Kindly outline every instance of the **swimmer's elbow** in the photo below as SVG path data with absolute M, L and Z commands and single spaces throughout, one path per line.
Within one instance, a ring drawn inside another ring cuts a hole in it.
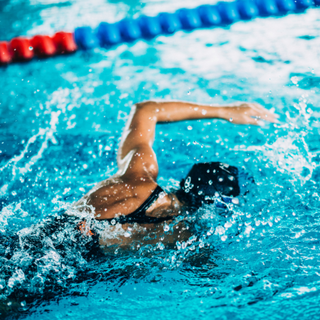
M 150 101 L 145 101 L 136 103 L 134 104 L 137 110 L 138 112 L 138 110 L 149 109 L 154 108 L 157 104 L 157 102 L 149 100 Z

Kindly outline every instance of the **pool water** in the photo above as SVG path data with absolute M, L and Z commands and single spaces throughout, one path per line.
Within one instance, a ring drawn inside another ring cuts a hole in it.
M 87 261 L 81 257 L 78 246 L 71 245 L 67 256 L 60 256 L 55 246 L 56 239 L 44 238 L 42 251 L 32 258 L 24 251 L 19 251 L 10 260 L 0 257 L 0 299 L 4 305 L 19 306 L 18 316 L 27 319 L 96 319 L 100 318 L 117 319 L 229 319 L 311 319 L 319 316 L 320 267 L 319 136 L 320 37 L 320 9 L 310 9 L 302 14 L 237 23 L 227 28 L 208 29 L 177 33 L 171 36 L 160 36 L 152 40 L 119 45 L 110 50 L 98 48 L 91 51 L 12 65 L 0 69 L 0 236 L 19 234 L 21 240 L 31 226 L 68 208 L 97 182 L 116 172 L 116 155 L 122 131 L 133 103 L 144 100 L 160 99 L 167 100 L 175 99 L 210 104 L 225 104 L 235 101 L 256 101 L 281 115 L 281 123 L 276 125 L 266 124 L 262 127 L 238 126 L 218 120 L 202 120 L 158 125 L 154 147 L 159 163 L 159 184 L 165 188 L 177 188 L 180 181 L 195 162 L 220 161 L 244 168 L 254 176 L 257 185 L 247 197 L 243 206 L 222 214 L 211 206 L 200 209 L 194 222 L 198 237 L 177 244 L 177 249 L 167 248 L 160 242 L 124 253 L 117 253 L 100 261 Z M 32 0 L 28 1 L 4 0 L 0 4 L 0 39 L 7 40 L 17 35 L 52 34 L 59 29 L 70 30 L 85 24 L 95 26 L 101 21 L 114 21 L 141 13 L 151 14 L 199 5 L 200 1 L 115 1 L 78 1 Z M 10 302 L 7 298 L 15 290 L 24 294 L 18 301 Z M 55 296 L 46 299 L 49 286 Z M 43 297 L 30 301 L 30 297 L 44 293 Z M 36 266 L 29 273 L 30 265 Z

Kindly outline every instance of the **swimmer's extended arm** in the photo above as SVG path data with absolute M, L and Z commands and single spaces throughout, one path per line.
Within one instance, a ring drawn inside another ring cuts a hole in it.
M 186 120 L 210 118 L 218 118 L 230 121 L 235 124 L 248 124 L 259 125 L 258 120 L 262 119 L 273 123 L 277 122 L 277 115 L 267 110 L 260 105 L 255 103 L 249 103 L 235 104 L 227 106 L 215 106 L 201 105 L 184 102 L 157 102 L 147 101 L 135 105 L 131 113 L 123 134 L 118 154 L 118 162 L 119 172 L 123 175 L 140 177 L 146 174 L 156 180 L 158 172 L 158 167 L 156 157 L 152 148 L 155 132 L 156 123 L 163 122 L 172 122 Z

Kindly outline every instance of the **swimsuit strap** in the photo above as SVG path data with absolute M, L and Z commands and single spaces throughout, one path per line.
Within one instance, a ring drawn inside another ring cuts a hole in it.
M 157 186 L 153 191 L 151 194 L 143 204 L 133 212 L 130 214 L 129 215 L 129 216 L 133 215 L 135 216 L 139 216 L 143 215 L 144 216 L 146 212 L 159 197 L 161 193 L 164 193 L 164 191 L 158 184 Z
M 106 219 L 104 220 L 110 221 L 114 220 L 118 223 L 122 224 L 127 223 L 135 223 L 133 222 L 140 223 L 157 223 L 164 222 L 162 221 L 173 219 L 170 216 L 166 217 L 159 218 L 147 216 L 146 212 L 159 197 L 162 192 L 164 192 L 164 190 L 159 186 L 158 185 L 155 189 L 147 199 L 140 207 L 130 214 L 111 219 Z

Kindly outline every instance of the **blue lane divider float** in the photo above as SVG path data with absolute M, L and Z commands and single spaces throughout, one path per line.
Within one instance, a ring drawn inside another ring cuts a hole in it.
M 219 13 L 217 8 L 213 6 L 209 5 L 202 5 L 197 8 L 197 11 L 199 15 L 203 25 L 205 27 L 219 26 L 222 22 L 221 17 Z
M 95 31 L 89 27 L 81 27 L 76 29 L 74 33 L 75 41 L 79 48 L 86 49 L 90 49 L 97 46 L 109 46 L 125 42 L 134 41 L 141 38 L 148 39 L 155 37 L 161 34 L 171 34 L 180 30 L 191 30 L 201 28 L 216 26 L 226 26 L 241 20 L 249 20 L 258 17 L 280 16 L 293 12 L 301 12 L 310 7 L 315 6 L 320 6 L 320 0 L 239 0 L 232 2 L 220 2 L 215 5 L 202 5 L 194 9 L 180 9 L 173 13 L 161 13 L 155 17 L 151 17 L 143 15 L 136 19 L 127 18 L 113 24 L 102 22 Z
M 182 25 L 180 20 L 176 14 L 174 13 L 161 13 L 155 18 L 158 18 L 163 32 L 165 34 L 171 34 L 177 31 L 182 29 Z
M 257 5 L 251 0 L 243 0 L 237 2 L 237 9 L 239 13 L 240 19 L 245 20 L 250 20 L 257 17 L 259 15 L 259 11 Z
M 159 18 L 156 17 L 140 16 L 138 20 L 138 24 L 141 30 L 142 36 L 145 38 L 152 38 L 162 33 L 163 33 L 159 19 Z
M 122 42 L 121 33 L 120 35 L 120 30 L 116 24 L 110 24 L 106 22 L 101 22 L 97 29 L 97 38 L 99 39 L 99 43 L 102 45 L 114 45 L 119 43 Z

